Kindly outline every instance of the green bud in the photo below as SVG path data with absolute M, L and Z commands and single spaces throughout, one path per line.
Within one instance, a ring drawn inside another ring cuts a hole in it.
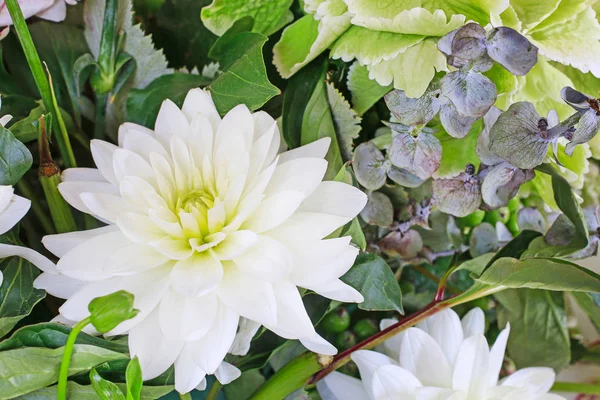
M 113 329 L 122 322 L 133 318 L 138 314 L 139 310 L 133 308 L 134 300 L 134 295 L 124 290 L 120 290 L 111 294 L 93 299 L 88 306 L 90 313 L 90 321 L 98 332 L 105 333 Z
M 338 350 L 342 351 L 350 348 L 357 343 L 357 337 L 353 332 L 349 331 L 343 331 L 336 336 L 335 340 L 335 344 Z
M 349 328 L 350 322 L 350 316 L 347 310 L 343 307 L 340 307 L 335 310 L 327 314 L 323 319 L 321 325 L 327 333 L 339 333 L 344 331 Z
M 485 213 L 485 216 L 483 222 L 487 222 L 494 226 L 495 226 L 497 222 L 501 222 L 505 224 L 509 221 L 510 214 L 506 208 L 501 208 L 496 210 L 492 210 Z
M 459 228 L 462 229 L 469 227 L 473 227 L 479 225 L 483 221 L 485 216 L 485 212 L 481 210 L 478 210 L 464 217 L 454 218 Z
M 379 331 L 379 327 L 375 321 L 371 319 L 362 319 L 355 323 L 352 329 L 354 333 L 355 333 L 359 340 L 363 340 L 375 334 Z

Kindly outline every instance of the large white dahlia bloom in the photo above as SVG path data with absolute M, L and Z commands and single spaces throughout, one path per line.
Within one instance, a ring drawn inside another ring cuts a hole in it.
M 484 315 L 480 308 L 474 308 L 461 320 L 452 309 L 435 314 L 416 326 L 398 334 L 385 342 L 382 349 L 386 354 L 373 351 L 361 350 L 352 354 L 352 360 L 358 365 L 361 380 L 336 372 L 329 375 L 317 385 L 323 400 L 523 400 L 558 400 L 564 397 L 548 393 L 554 382 L 555 374 L 551 368 L 524 368 L 498 382 L 510 328 L 506 327 L 499 335 L 494 345 L 490 348 L 484 335 Z M 397 321 L 393 320 L 382 320 L 382 330 Z
M 119 146 L 102 141 L 92 140 L 91 150 L 97 169 L 79 168 L 65 170 L 59 190 L 72 206 L 105 222 L 107 226 L 93 230 L 46 236 L 42 243 L 60 259 L 57 265 L 59 276 L 44 273 L 36 284 L 56 296 L 68 299 L 60 309 L 61 318 L 71 321 L 81 320 L 89 314 L 87 308 L 90 299 L 122 289 L 134 294 L 138 316 L 121 324 L 108 334 L 129 334 L 130 354 L 139 356 L 145 380 L 157 376 L 174 363 L 177 390 L 185 393 L 200 383 L 206 374 L 215 373 L 220 380 L 228 381 L 236 373 L 230 365 L 219 367 L 229 349 L 237 355 L 248 351 L 247 343 L 233 343 L 241 316 L 245 318 L 241 336 L 252 336 L 259 324 L 286 338 L 300 339 L 308 349 L 331 355 L 337 350 L 316 333 L 302 302 L 298 287 L 309 289 L 329 298 L 347 302 L 361 302 L 362 295 L 339 279 L 352 265 L 358 252 L 348 237 L 324 239 L 359 213 L 366 203 L 366 196 L 358 189 L 340 182 L 322 182 L 327 166 L 324 158 L 329 146 L 329 139 L 324 139 L 278 155 L 281 138 L 276 122 L 265 112 L 252 113 L 243 105 L 237 106 L 221 119 L 208 92 L 196 89 L 189 91 L 181 110 L 170 100 L 163 102 L 153 131 L 128 122 L 119 128 Z

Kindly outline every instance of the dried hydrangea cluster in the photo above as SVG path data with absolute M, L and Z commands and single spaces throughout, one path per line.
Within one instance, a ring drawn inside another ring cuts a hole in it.
M 78 322 L 89 315 L 88 305 L 93 298 L 125 289 L 134 295 L 138 316 L 112 329 L 111 335 L 129 333 L 130 353 L 139 357 L 145 379 L 156 377 L 175 363 L 175 387 L 183 394 L 202 384 L 206 374 L 214 374 L 225 384 L 241 374 L 230 364 L 222 362 L 227 353 L 246 354 L 249 342 L 261 324 L 284 338 L 298 339 L 312 351 L 333 355 L 337 350 L 317 334 L 303 304 L 298 287 L 309 289 L 325 297 L 346 302 L 362 302 L 362 294 L 338 279 L 353 265 L 358 249 L 350 245 L 350 237 L 325 238 L 357 215 L 365 205 L 366 197 L 358 188 L 340 182 L 322 181 L 328 164 L 324 159 L 330 140 L 325 139 L 279 154 L 280 134 L 275 120 L 263 112 L 251 113 L 244 105 L 235 107 L 221 119 L 208 92 L 198 89 L 189 91 L 181 110 L 169 100 L 163 102 L 154 131 L 128 122 L 119 129 L 119 146 L 97 140 L 92 142 L 92 153 L 97 169 L 79 168 L 66 170 L 58 190 L 72 206 L 105 222 L 107 226 L 92 230 L 47 236 L 42 240 L 45 246 L 60 259 L 57 265 L 58 274 L 44 273 L 36 280 L 36 286 L 67 300 L 60 308 L 62 319 Z
M 317 385 L 323 400 L 389 400 L 393 399 L 412 400 L 432 399 L 445 400 L 560 400 L 561 396 L 548 393 L 554 382 L 555 374 L 551 368 L 541 367 L 532 367 L 519 370 L 499 381 L 505 351 L 510 330 L 510 325 L 501 331 L 491 349 L 484 335 L 485 318 L 482 309 L 474 308 L 460 320 L 454 311 L 446 310 L 432 316 L 413 327 L 387 340 L 383 345 L 383 353 L 363 350 L 352 353 L 352 359 L 357 365 L 360 372 L 361 380 L 336 372 L 329 375 Z M 398 321 L 385 319 L 380 322 L 383 330 Z

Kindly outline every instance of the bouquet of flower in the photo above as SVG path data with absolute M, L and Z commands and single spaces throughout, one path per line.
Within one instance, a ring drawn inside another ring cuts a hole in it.
M 600 180 L 600 1 L 453 0 L 391 1 L 376 0 L 3 0 L 0 9 L 0 399 L 408 400 L 600 399 Z

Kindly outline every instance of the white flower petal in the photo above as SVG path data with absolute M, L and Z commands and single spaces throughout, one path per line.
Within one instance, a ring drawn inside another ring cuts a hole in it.
M 399 357 L 400 350 L 403 334 L 396 334 L 384 342 L 383 345 L 384 353 L 390 357 L 395 358 Z M 399 321 L 395 318 L 388 318 L 380 320 L 380 332 L 395 324 Z
M 57 257 L 62 257 L 79 245 L 92 238 L 106 233 L 118 231 L 118 227 L 111 225 L 89 230 L 70 232 L 61 234 L 47 235 L 42 238 L 42 244 Z
M 160 254 L 146 244 L 131 243 L 126 246 L 117 250 L 108 256 L 107 262 L 104 267 L 105 272 L 114 276 L 123 275 L 130 275 L 145 271 L 152 268 L 159 266 L 170 260 Z
M 191 123 L 197 115 L 200 114 L 209 120 L 214 130 L 218 128 L 221 119 L 214 105 L 210 92 L 197 88 L 189 91 L 184 101 L 182 109 L 183 113 Z
M 301 192 L 308 197 L 320 184 L 325 174 L 327 167 L 327 161 L 321 158 L 299 158 L 277 165 L 264 194 L 270 195 L 289 190 L 293 190 Z
M 527 389 L 529 395 L 535 395 L 547 393 L 553 385 L 555 378 L 555 373 L 551 368 L 543 367 L 532 367 L 526 368 L 517 371 L 505 378 L 500 383 L 501 386 L 510 386 Z
M 83 203 L 90 211 L 93 215 L 97 216 L 101 219 L 115 224 L 121 214 L 136 211 L 133 207 L 123 200 L 120 196 L 107 193 L 86 193 L 79 194 Z
M 119 182 L 128 176 L 133 176 L 138 177 L 150 183 L 153 183 L 155 178 L 155 174 L 149 162 L 144 159 L 141 155 L 129 150 L 118 148 L 113 154 L 113 165 L 116 178 Z M 156 153 L 148 153 L 152 155 Z
M 18 246 L 5 244 L 0 244 L 0 259 L 3 258 L 14 256 L 20 257 L 28 261 L 33 264 L 37 267 L 44 272 L 57 273 L 55 264 L 47 258 L 34 250 L 27 247 Z
M 198 386 L 205 378 L 206 372 L 199 367 L 194 362 L 191 352 L 185 344 L 174 364 L 175 380 L 175 389 L 180 393 L 186 393 L 190 392 Z
M 181 340 L 170 340 L 165 337 L 161 330 L 159 323 L 159 314 L 157 309 L 129 332 L 129 346 L 131 357 L 137 356 L 140 362 L 142 372 L 143 380 L 151 379 L 159 375 L 165 371 L 177 360 L 185 342 Z
M 399 361 L 400 366 L 419 377 L 423 385 L 428 386 L 449 387 L 452 380 L 452 370 L 443 352 L 440 347 L 434 339 L 422 330 L 417 328 L 410 328 L 402 333 Z
M 11 201 L 13 197 L 14 193 L 14 190 L 12 186 L 8 185 L 0 185 L 0 215 L 5 209 Z
M 248 230 L 242 230 L 228 234 L 225 239 L 211 250 L 214 256 L 219 260 L 231 260 L 242 255 L 248 249 L 256 243 L 258 239 L 258 235 L 252 231 Z
M 126 136 L 131 132 L 139 133 L 144 134 L 154 139 L 155 138 L 154 131 L 141 125 L 129 122 L 126 122 L 119 126 L 118 133 L 118 146 L 123 147 L 125 140 Z
M 367 196 L 359 189 L 347 184 L 340 182 L 326 181 L 320 183 L 316 189 L 300 206 L 298 212 L 310 212 L 323 213 L 353 219 L 363 209 L 367 202 Z
M 461 323 L 465 338 L 475 335 L 483 335 L 485 326 L 485 316 L 481 308 L 477 307 L 472 309 L 462 318 Z
M 242 228 L 251 230 L 257 233 L 261 233 L 271 229 L 279 225 L 289 218 L 298 208 L 304 199 L 304 193 L 297 191 L 289 190 L 276 193 L 263 200 L 248 220 L 242 224 Z
M 292 275 L 292 279 L 298 286 L 310 288 L 317 287 L 325 287 L 327 283 L 338 278 L 346 273 L 352 266 L 359 252 L 359 249 L 350 245 L 346 245 L 344 249 L 336 255 L 334 259 L 330 261 L 324 258 L 325 264 L 317 261 L 309 263 L 305 262 L 300 265 L 298 257 L 294 258 L 294 267 Z M 343 239 L 343 238 L 331 239 L 321 241 L 321 243 Z
M 187 139 L 189 127 L 189 123 L 184 113 L 171 100 L 167 99 L 162 102 L 156 121 L 154 129 L 157 140 L 167 149 L 170 147 L 170 139 L 175 136 Z
M 316 333 L 303 303 L 299 292 L 295 285 L 285 280 L 282 280 L 273 284 L 274 293 L 277 305 L 276 304 L 277 315 L 276 324 L 265 324 L 266 327 L 280 336 L 289 339 L 306 338 L 312 338 Z
M 252 275 L 243 271 L 232 262 L 224 264 L 224 276 L 218 288 L 218 295 L 222 302 L 241 316 L 247 318 L 265 325 L 275 325 L 277 321 L 277 304 L 272 284 L 258 279 Z
M 54 22 L 59 22 L 63 21 L 66 17 L 66 3 L 60 0 L 56 0 L 52 6 L 37 14 L 36 15 L 37 17 Z
M 294 241 L 306 243 L 322 239 L 350 221 L 350 218 L 328 214 L 303 212 L 296 212 L 283 223 L 275 228 L 264 233 L 269 236 L 286 243 Z
M 211 291 L 216 288 L 223 278 L 223 268 L 220 262 L 206 252 L 194 254 L 192 257 L 178 261 L 175 265 L 171 273 L 171 282 L 175 290 L 181 294 L 187 296 L 201 296 Z
M 215 156 L 220 152 L 227 152 L 227 148 L 230 147 L 233 140 L 240 140 L 246 151 L 250 150 L 254 134 L 254 120 L 247 106 L 240 104 L 231 109 L 223 118 L 218 127 L 215 138 Z
M 217 314 L 218 304 L 217 294 L 211 293 L 199 297 L 183 296 L 173 290 L 169 290 L 161 301 L 159 307 L 159 316 L 161 329 L 166 338 L 173 340 L 195 340 L 200 338 L 206 334 L 212 327 Z
M 282 164 L 292 160 L 303 158 L 324 158 L 328 151 L 331 142 L 331 138 L 325 137 L 300 147 L 284 152 L 279 155 L 279 160 L 280 164 Z
M 156 250 L 156 251 L 173 260 L 184 260 L 188 258 L 193 254 L 194 250 L 191 246 L 189 242 L 183 239 L 172 239 L 168 236 L 164 238 L 156 241 L 153 241 L 148 244 Z
M 364 350 L 359 350 L 351 353 L 351 359 L 355 362 L 358 367 L 363 385 L 366 388 L 370 391 L 370 388 L 372 388 L 373 376 L 376 370 L 387 365 L 397 365 L 392 359 L 385 355 L 374 351 Z
M 13 195 L 10 201 L 0 213 L 0 234 L 3 234 L 14 227 L 25 215 L 28 211 L 31 205 L 31 201 L 21 196 Z
M 161 239 L 166 234 L 154 222 L 151 218 L 145 215 L 134 212 L 126 212 L 120 214 L 117 219 L 116 223 L 120 230 L 132 241 L 136 243 L 146 243 Z
M 80 196 L 83 193 L 104 193 L 118 195 L 119 193 L 118 187 L 108 182 L 86 181 L 65 181 L 67 182 L 62 182 L 58 185 L 58 189 L 63 198 L 73 207 L 78 210 L 85 213 L 92 214 L 92 212 L 84 203 Z
M 126 123 L 119 128 L 120 146 L 124 149 L 138 155 L 143 158 L 146 162 L 150 162 L 150 153 L 156 153 L 164 157 L 168 157 L 168 153 L 164 146 L 159 141 L 155 139 L 152 131 L 148 131 L 152 134 L 141 130 L 135 128 L 122 129 L 131 123 Z
M 492 387 L 497 385 L 500 373 L 504 359 L 504 356 L 510 331 L 510 324 L 507 324 L 506 328 L 502 330 L 497 337 L 495 342 L 490 351 L 490 356 L 488 376 L 488 387 Z
M 33 282 L 33 286 L 38 289 L 42 289 L 52 296 L 64 299 L 69 298 L 77 292 L 85 282 L 73 279 L 63 275 L 46 272 L 44 272 L 37 277 Z
M 417 327 L 427 332 L 438 344 L 448 360 L 449 365 L 454 365 L 459 348 L 463 340 L 463 329 L 461 325 L 461 321 L 456 313 L 452 309 L 447 309 L 431 316 L 421 323 Z
M 334 371 L 326 376 L 323 380 L 317 382 L 317 387 L 319 394 L 323 400 L 366 400 L 368 397 L 367 393 L 363 387 L 362 383 L 359 379 Z
M 106 180 L 115 185 L 119 184 L 115 174 L 113 164 L 113 154 L 118 147 L 110 143 L 96 139 L 93 139 L 90 144 L 91 152 L 96 166 Z
M 209 120 L 204 114 L 198 114 L 191 122 L 189 138 L 188 139 L 190 152 L 194 160 L 195 165 L 201 166 L 206 157 L 209 161 L 212 157 L 214 136 L 214 129 Z
M 402 396 L 407 396 L 414 395 L 417 388 L 422 386 L 421 382 L 410 372 L 396 365 L 385 365 L 375 370 L 373 375 L 370 389 L 372 394 L 375 399 L 387 399 L 402 398 Z
M 215 372 L 215 376 L 221 384 L 225 385 L 230 383 L 241 376 L 241 371 L 233 365 L 223 361 L 219 366 Z
M 69 168 L 62 172 L 61 177 L 61 182 L 76 181 L 88 181 L 103 182 L 107 182 L 107 181 L 99 170 L 95 168 L 84 168 L 80 167 L 78 168 Z
M 247 354 L 250 349 L 251 342 L 254 336 L 257 332 L 261 325 L 254 321 L 244 318 L 240 318 L 239 323 L 238 330 L 235 337 L 234 341 L 228 353 L 235 355 L 243 356 Z
M 454 373 L 452 379 L 452 385 L 453 389 L 462 391 L 472 398 L 476 399 L 480 399 L 484 398 L 488 382 L 489 360 L 489 348 L 486 340 L 483 335 L 473 335 L 464 340 L 459 350 L 457 359 L 454 368 Z
M 280 242 L 267 236 L 261 235 L 257 235 L 257 241 L 250 248 L 241 255 L 233 259 L 233 260 L 240 269 L 254 275 L 258 278 L 269 281 L 273 281 L 282 277 L 290 272 L 292 268 L 292 261 L 288 248 Z
M 329 355 L 333 355 L 337 354 L 337 349 L 327 341 L 316 333 L 313 337 L 307 338 L 303 338 L 299 339 L 302 345 L 311 351 L 318 354 Z

